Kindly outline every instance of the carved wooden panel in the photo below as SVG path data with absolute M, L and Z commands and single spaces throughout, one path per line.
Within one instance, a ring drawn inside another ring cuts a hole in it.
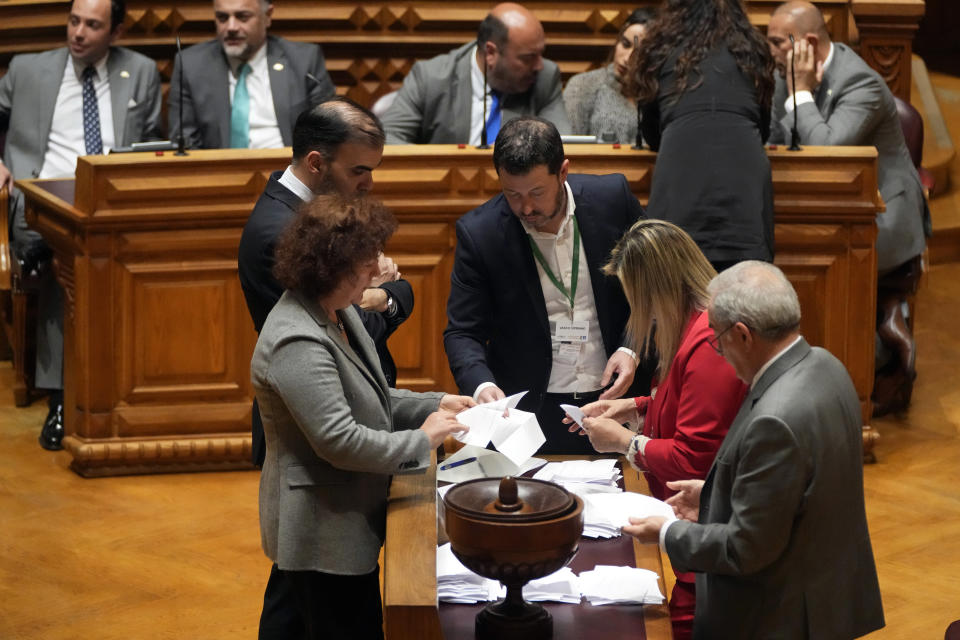
M 55 249 L 63 281 L 72 287 L 75 311 L 65 324 L 67 447 L 76 470 L 85 475 L 236 467 L 248 465 L 251 392 L 248 369 L 255 338 L 236 275 L 236 255 L 240 232 L 270 172 L 288 164 L 289 150 L 196 151 L 184 158 L 143 154 L 81 158 L 75 191 L 57 190 L 63 181 L 21 181 L 28 200 L 28 220 L 43 232 Z M 775 149 L 769 152 L 774 177 L 777 260 L 799 291 L 804 316 L 803 329 L 810 342 L 829 348 L 849 369 L 862 404 L 865 424 L 870 417 L 876 278 L 874 217 L 880 203 L 876 185 L 876 152 L 873 148 L 809 147 L 797 154 Z M 457 219 L 500 191 L 489 150 L 442 145 L 387 147 L 373 190 L 396 214 L 401 224 L 387 249 L 415 290 L 415 312 L 390 340 L 401 388 L 455 390 L 442 344 Z M 624 173 L 640 201 L 647 200 L 656 154 L 613 145 L 568 146 L 573 173 Z
M 475 38 L 477 26 L 494 3 L 470 1 L 447 3 L 431 0 L 370 3 L 332 0 L 320 4 L 307 0 L 289 0 L 275 4 L 271 33 L 295 40 L 322 43 L 328 67 L 338 91 L 368 106 L 378 97 L 397 88 L 415 61 L 440 54 Z M 862 38 L 864 58 L 878 68 L 898 94 L 903 85 L 909 90 L 911 41 L 923 9 L 923 0 L 852 0 L 817 0 L 833 40 L 848 43 L 852 29 L 851 6 Z M 581 2 L 562 0 L 553 2 L 537 1 L 525 3 L 542 21 L 547 35 L 547 57 L 557 62 L 565 78 L 605 63 L 620 25 L 635 7 L 658 4 L 649 0 L 633 2 Z M 210 0 L 164 3 L 130 0 L 121 43 L 155 59 L 165 83 L 170 79 L 176 34 L 186 46 L 212 38 L 215 32 Z M 17 0 L 0 3 L 0 74 L 4 73 L 13 54 L 46 50 L 64 45 L 68 1 Z M 750 20 L 763 30 L 779 0 L 747 0 Z

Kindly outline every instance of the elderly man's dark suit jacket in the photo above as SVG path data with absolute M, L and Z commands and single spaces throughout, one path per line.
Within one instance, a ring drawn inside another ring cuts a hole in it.
M 848 639 L 864 635 L 884 625 L 881 599 L 864 507 L 860 408 L 855 388 L 842 364 L 831 353 L 800 340 L 765 371 L 744 401 L 705 480 L 700 499 L 699 524 L 681 520 L 669 525 L 664 544 L 675 570 L 697 572 L 694 638 Z
M 215 39 L 189 47 L 183 51 L 183 107 L 184 135 L 190 148 L 224 148 L 230 146 L 230 126 L 231 108 L 228 77 L 229 65 L 220 42 Z M 269 35 L 266 42 L 268 71 L 275 112 L 284 145 L 291 146 L 293 125 L 301 112 L 335 95 L 335 88 L 327 73 L 323 53 L 318 44 L 294 42 Z M 168 96 L 168 115 L 170 138 L 176 141 L 180 128 L 179 106 L 180 102 L 180 59 L 176 58 Z
M 479 383 L 493 381 L 507 394 L 529 390 L 518 408 L 533 411 L 538 409 L 547 386 L 552 365 L 552 344 L 543 292 L 526 232 L 504 198 L 502 193 L 461 218 L 456 224 L 457 244 L 447 309 L 448 325 L 444 333 L 444 342 L 449 364 L 461 393 L 472 395 Z M 585 254 L 581 259 L 588 265 L 603 342 L 608 356 L 624 344 L 624 331 L 630 308 L 618 280 L 600 273 L 612 248 L 633 223 L 644 216 L 642 208 L 621 174 L 598 176 L 570 174 L 568 178 L 576 206 L 575 212 Z M 648 384 L 638 372 L 632 390 Z
M 258 334 L 270 312 L 285 289 L 273 278 L 274 248 L 277 240 L 302 203 L 299 197 L 278 181 L 284 172 L 278 171 L 273 173 L 245 226 L 241 239 L 238 257 L 238 272 L 247 305 Z M 410 284 L 403 279 L 381 285 L 394 299 L 397 305 L 397 314 L 390 318 L 381 313 L 364 311 L 356 307 L 365 328 L 374 341 L 384 374 L 389 385 L 395 387 L 397 370 L 386 343 L 388 338 L 413 310 L 414 298 Z M 259 411 L 255 405 L 253 413 L 253 459 L 255 464 L 262 465 L 265 445 Z

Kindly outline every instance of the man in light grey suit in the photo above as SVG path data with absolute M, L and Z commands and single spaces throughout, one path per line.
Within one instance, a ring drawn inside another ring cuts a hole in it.
M 788 143 L 793 122 L 793 92 L 788 71 L 790 58 L 794 57 L 795 65 L 798 128 L 801 142 L 810 145 L 868 145 L 878 149 L 878 184 L 887 209 L 877 217 L 878 231 L 877 243 L 878 269 L 881 274 L 893 269 L 922 253 L 925 246 L 923 215 L 925 206 L 922 186 L 904 140 L 893 96 L 883 79 L 846 45 L 831 42 L 820 10 L 809 2 L 793 1 L 779 6 L 771 17 L 766 36 L 778 68 L 774 99 L 770 143 Z M 795 39 L 796 56 L 790 37 Z
M 801 143 L 813 145 L 870 145 L 878 150 L 878 184 L 887 210 L 877 215 L 877 265 L 881 280 L 878 295 L 878 321 L 877 380 L 874 393 L 875 415 L 907 407 L 915 375 L 915 344 L 904 311 L 904 298 L 920 273 L 920 256 L 925 246 L 925 233 L 930 231 L 929 215 L 921 183 L 905 143 L 895 100 L 885 81 L 845 44 L 831 42 L 822 15 L 817 7 L 807 1 L 793 0 L 779 6 L 771 16 L 766 36 L 779 70 L 773 103 L 771 142 L 783 142 L 790 139 L 794 96 L 797 103 L 797 125 Z M 788 71 L 791 60 L 795 63 L 796 92 L 792 86 Z
M 866 520 L 863 487 L 860 407 L 854 386 L 842 364 L 826 350 L 811 346 L 799 335 L 800 307 L 794 290 L 780 270 L 767 263 L 747 261 L 722 272 L 710 283 L 709 319 L 715 334 L 712 344 L 751 387 L 705 480 L 687 480 L 666 484 L 680 493 L 668 500 L 683 519 L 669 521 L 661 517 L 634 519 L 623 531 L 646 543 L 660 543 L 677 570 L 697 572 L 694 638 L 855 638 L 884 626 L 880 593 Z
M 0 186 L 12 187 L 13 180 L 32 178 L 61 178 L 74 176 L 77 156 L 104 153 L 116 147 L 159 137 L 161 99 L 159 75 L 154 61 L 128 49 L 111 46 L 121 34 L 126 5 L 120 0 L 77 0 L 71 4 L 67 28 L 67 47 L 35 54 L 18 55 L 12 59 L 7 73 L 0 81 L 0 130 L 7 134 L 3 161 L 0 165 Z M 43 448 L 60 450 L 63 433 L 62 360 L 62 293 L 49 268 L 43 273 L 39 296 L 39 317 L 35 382 L 37 387 L 51 389 L 50 410 L 39 439 Z M 12 189 L 13 246 L 27 273 L 42 268 L 51 252 L 38 233 L 28 228 L 24 219 L 22 193 Z
M 300 113 L 335 95 L 335 88 L 327 72 L 321 47 L 316 44 L 295 42 L 266 34 L 272 18 L 273 5 L 266 0 L 213 0 L 217 38 L 189 47 L 176 59 L 168 99 L 168 119 L 171 140 L 177 140 L 181 127 L 181 64 L 183 77 L 182 89 L 183 133 L 190 148 L 278 148 L 291 145 L 293 124 Z
M 470 144 L 494 143 L 500 125 L 519 115 L 539 116 L 553 123 L 562 134 L 570 134 L 570 126 L 562 98 L 560 74 L 556 64 L 542 57 L 545 47 L 543 26 L 532 13 L 517 3 L 503 3 L 494 7 L 479 27 L 477 41 L 468 43 L 448 53 L 415 64 L 392 103 L 382 118 L 388 144 L 410 143 L 423 144 L 462 143 Z

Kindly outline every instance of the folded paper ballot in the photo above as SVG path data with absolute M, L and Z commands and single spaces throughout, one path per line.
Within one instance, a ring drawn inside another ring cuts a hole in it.
M 671 507 L 664 502 L 648 496 L 632 492 L 592 492 L 580 494 L 584 501 L 584 536 L 601 538 L 616 537 L 620 535 L 622 527 L 629 525 L 629 517 L 663 516 L 670 520 L 676 519 Z
M 661 604 L 665 601 L 658 584 L 658 577 L 655 572 L 644 569 L 621 566 L 597 565 L 593 570 L 581 572 L 579 582 L 582 595 L 593 605 L 622 604 Z
M 483 448 L 492 442 L 496 449 L 517 466 L 521 465 L 534 454 L 546 440 L 535 415 L 515 408 L 526 392 L 522 392 L 494 402 L 480 404 L 457 414 L 457 420 L 470 428 L 466 433 L 455 434 L 455 438 L 466 445 Z
M 509 475 L 518 476 L 547 463 L 542 459 L 529 457 L 518 465 L 499 452 L 475 446 L 466 445 L 455 453 L 444 460 L 438 465 L 437 482 L 451 482 L 456 483 L 479 478 L 500 477 Z
M 569 483 L 590 483 L 614 486 L 620 476 L 616 458 L 605 458 L 596 460 L 571 460 L 549 463 L 539 470 L 533 477 L 537 479 L 551 481 L 565 486 Z

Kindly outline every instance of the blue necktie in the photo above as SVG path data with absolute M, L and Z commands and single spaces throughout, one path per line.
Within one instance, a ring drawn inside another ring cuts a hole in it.
M 102 142 L 99 112 L 97 98 L 93 83 L 93 79 L 96 74 L 94 67 L 89 66 L 84 69 L 82 76 L 83 122 L 83 127 L 85 150 L 86 155 L 97 155 L 102 153 Z
M 244 62 L 239 68 L 236 86 L 234 91 L 231 115 L 230 148 L 249 148 L 249 96 L 246 84 L 246 79 L 251 67 Z
M 500 92 L 491 89 L 491 103 L 487 121 L 485 125 L 486 129 L 486 138 L 488 144 L 494 144 L 500 128 L 501 121 Z

